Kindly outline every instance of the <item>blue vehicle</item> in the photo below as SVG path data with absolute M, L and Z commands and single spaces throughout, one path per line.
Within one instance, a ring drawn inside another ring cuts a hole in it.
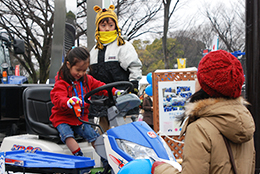
M 159 136 L 150 128 L 146 122 L 142 121 L 135 122 L 131 122 L 127 123 L 124 117 L 128 110 L 140 105 L 140 99 L 134 94 L 124 94 L 115 99 L 113 97 L 112 92 L 112 87 L 116 87 L 122 85 L 128 85 L 128 90 L 131 91 L 132 85 L 130 82 L 114 82 L 98 88 L 88 93 L 85 97 L 85 101 L 89 103 L 94 103 L 103 105 L 108 104 L 108 119 L 110 123 L 111 129 L 99 136 L 95 143 L 96 151 L 99 155 L 108 160 L 109 166 L 112 170 L 112 173 L 117 173 L 121 171 L 127 163 L 131 162 L 137 159 L 146 159 L 150 161 L 150 165 L 152 165 L 154 161 L 163 161 L 171 163 L 178 165 L 173 154 L 168 146 L 164 140 Z M 108 100 L 103 101 L 94 101 L 88 100 L 92 95 L 103 90 L 107 90 L 109 94 Z M 104 170 L 109 172 L 109 169 Z
M 124 118 L 128 110 L 132 109 L 140 104 L 140 99 L 134 94 L 127 93 L 133 87 L 131 82 L 115 82 L 95 89 L 86 94 L 85 99 L 84 97 L 85 102 L 108 106 L 108 119 L 111 127 L 108 131 L 104 132 L 100 126 L 94 123 L 88 123 L 100 128 L 102 133 L 95 142 L 95 149 L 98 156 L 94 157 L 95 163 L 100 160 L 100 156 L 108 160 L 108 164 L 104 169 L 103 174 L 109 173 L 114 174 L 121 174 L 125 173 L 124 169 L 128 170 L 136 165 L 140 166 L 140 163 L 145 163 L 147 171 L 142 174 L 151 173 L 149 169 L 152 165 L 154 161 L 164 161 L 177 166 L 181 171 L 181 166 L 176 161 L 170 149 L 164 140 L 159 136 L 143 121 L 132 121 L 131 118 Z M 33 120 L 35 116 L 29 116 L 29 113 L 26 113 L 27 127 L 30 127 L 34 134 L 38 131 L 38 136 L 30 134 L 30 132 L 26 134 L 8 137 L 5 138 L 1 146 L 1 152 L 20 150 L 26 150 L 31 152 L 38 151 L 47 151 L 57 153 L 62 152 L 60 153 L 68 152 L 67 147 L 62 144 L 58 144 L 53 140 L 48 140 L 48 138 L 54 138 L 59 133 L 45 121 L 41 122 L 37 120 Z M 37 90 L 35 86 L 30 92 L 29 88 L 24 91 L 32 95 L 27 97 L 32 100 L 35 97 L 43 95 L 42 100 L 45 101 L 47 106 L 51 106 L 51 103 L 46 99 L 51 88 L 42 88 L 45 90 Z M 112 88 L 122 85 L 128 85 L 126 92 L 118 97 L 113 96 L 112 92 Z M 91 96 L 102 90 L 108 90 L 108 97 L 97 100 L 91 100 Z M 35 111 L 35 108 L 32 108 L 34 101 L 30 101 L 27 103 L 25 100 L 25 109 Z M 89 144 L 88 143 L 80 142 L 79 144 L 82 149 Z M 43 111 L 41 108 L 41 114 L 36 116 L 43 118 Z M 39 163 L 33 165 L 47 168 Z M 79 115 L 78 119 L 84 122 Z M 37 103 L 41 102 L 38 98 L 36 102 Z M 40 107 L 45 105 L 41 103 Z M 49 137 L 47 132 L 51 133 Z M 41 136 L 45 136 L 42 140 Z M 83 154 L 86 154 L 83 149 Z M 131 165 L 126 165 L 131 162 Z M 49 109 L 52 107 L 45 107 Z M 146 161 L 139 161 L 142 159 Z M 75 116 L 77 115 L 75 111 Z

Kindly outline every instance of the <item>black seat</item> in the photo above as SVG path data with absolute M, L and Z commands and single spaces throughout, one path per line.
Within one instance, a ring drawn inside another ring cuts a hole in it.
M 50 92 L 52 89 L 52 87 L 28 87 L 24 90 L 23 95 L 24 112 L 26 123 L 26 127 L 27 133 L 39 135 L 40 138 L 49 139 L 57 141 L 60 140 L 59 134 L 55 127 L 54 128 L 49 120 L 49 118 L 51 114 L 51 109 L 53 105 L 50 98 Z

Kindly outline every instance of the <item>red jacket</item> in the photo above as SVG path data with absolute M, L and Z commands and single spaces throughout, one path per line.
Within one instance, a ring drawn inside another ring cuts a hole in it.
M 56 81 L 54 87 L 51 92 L 50 94 L 51 98 L 51 100 L 54 105 L 52 108 L 52 115 L 50 116 L 50 120 L 52 123 L 54 127 L 56 127 L 60 124 L 65 123 L 71 125 L 81 125 L 82 123 L 74 114 L 73 109 L 68 108 L 67 103 L 68 99 L 74 96 L 76 96 L 72 85 L 63 80 L 57 78 L 57 76 L 55 77 Z M 105 85 L 106 84 L 102 82 L 95 79 L 91 76 L 86 74 L 88 83 L 88 87 L 84 86 L 83 87 L 83 96 L 84 96 L 90 91 L 101 86 Z M 80 96 L 82 95 L 81 91 L 80 82 L 78 81 L 74 81 L 78 95 L 80 99 L 84 100 L 84 97 Z M 85 103 L 84 104 L 84 113 L 83 117 L 81 117 L 83 120 L 88 121 L 88 112 L 89 104 Z M 97 95 L 108 95 L 106 90 L 103 90 L 96 94 Z M 114 94 L 116 90 L 114 87 L 111 92 Z

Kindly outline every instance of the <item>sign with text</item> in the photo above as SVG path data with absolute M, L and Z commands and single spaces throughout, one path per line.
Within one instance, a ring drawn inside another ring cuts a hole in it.
M 169 135 L 179 135 L 181 130 L 180 123 L 180 119 L 182 116 L 184 112 L 184 106 L 186 102 L 186 101 L 195 91 L 195 81 L 193 80 L 191 81 L 162 81 L 158 82 L 158 90 L 159 112 L 159 129 L 162 134 Z

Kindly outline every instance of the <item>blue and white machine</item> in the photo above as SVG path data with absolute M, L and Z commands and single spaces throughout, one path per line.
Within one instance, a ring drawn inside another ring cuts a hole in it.
M 143 121 L 137 122 L 133 122 L 127 123 L 126 118 L 124 118 L 125 114 L 130 110 L 140 105 L 140 99 L 134 94 L 124 94 L 113 100 L 112 93 L 109 91 L 112 91 L 112 87 L 116 87 L 120 85 L 126 85 L 130 88 L 132 86 L 131 82 L 115 82 L 96 89 L 92 91 L 85 96 L 85 101 L 91 103 L 101 103 L 103 102 L 97 101 L 92 101 L 88 99 L 93 94 L 103 90 L 107 90 L 109 94 L 108 101 L 102 101 L 109 105 L 108 112 L 108 118 L 111 128 L 107 132 L 102 134 L 95 142 L 96 151 L 99 155 L 108 160 L 109 165 L 112 169 L 112 173 L 117 173 L 128 163 L 137 159 L 146 159 L 150 160 L 151 165 L 154 161 L 164 161 L 177 166 L 181 171 L 181 166 L 177 163 L 170 149 L 164 140 L 159 136 L 149 127 L 147 123 Z
M 132 87 L 132 82 L 115 82 L 95 89 L 86 94 L 85 99 L 84 97 L 85 102 L 108 106 L 108 119 L 111 128 L 99 136 L 95 143 L 95 153 L 99 154 L 90 157 L 95 160 L 95 166 L 97 166 L 98 159 L 100 161 L 100 156 L 108 160 L 108 164 L 105 168 L 102 174 L 109 173 L 116 174 L 118 173 L 123 174 L 134 166 L 140 166 L 141 160 L 146 166 L 146 170 L 145 174 L 150 172 L 149 168 L 151 167 L 154 161 L 162 161 L 167 162 L 182 169 L 181 167 L 176 161 L 170 149 L 164 140 L 159 136 L 143 121 L 137 122 L 132 122 L 130 118 L 126 118 L 124 117 L 129 110 L 140 105 L 140 99 L 134 94 L 123 94 L 118 97 L 113 96 L 112 92 L 112 88 L 122 85 L 129 86 L 125 91 L 130 91 Z M 35 135 L 25 134 L 5 138 L 1 146 L 1 151 L 3 152 L 15 150 L 39 151 L 40 150 L 50 152 L 59 153 L 70 152 L 64 144 L 59 145 L 45 139 L 41 139 Z M 102 90 L 108 90 L 108 97 L 97 100 L 90 100 L 91 96 Z M 80 142 L 79 144 L 84 154 L 88 156 L 88 153 L 84 152 L 84 146 L 88 147 L 88 152 L 92 152 L 92 146 L 85 142 Z M 103 130 L 100 126 L 90 122 L 89 124 L 100 127 L 101 131 Z M 44 168 L 43 164 L 34 164 L 40 166 Z
M 163 160 L 176 161 L 173 155 L 165 141 L 160 138 L 145 122 L 141 121 L 142 122 L 135 122 L 124 125 L 108 130 L 107 133 L 102 135 L 103 140 L 105 148 L 105 154 L 109 164 L 116 174 L 120 169 L 124 167 L 124 165 L 136 159 L 149 159 L 151 164 L 155 161 L 165 161 Z

